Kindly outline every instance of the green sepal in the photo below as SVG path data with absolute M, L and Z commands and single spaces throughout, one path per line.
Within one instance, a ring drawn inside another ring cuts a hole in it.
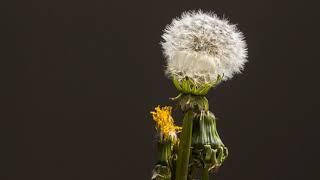
M 209 112 L 202 112 L 195 117 L 194 119 L 192 133 L 193 131 L 192 138 L 192 156 L 191 160 L 193 163 L 193 165 L 199 168 L 207 168 L 210 170 L 220 167 L 228 155 L 228 150 L 223 143 L 218 134 L 216 126 L 216 120 L 213 114 Z
M 211 88 L 216 86 L 217 85 L 222 81 L 223 77 L 223 76 L 218 75 L 216 80 L 212 82 L 204 83 L 198 83 L 196 82 L 190 78 L 186 77 L 182 79 L 178 79 L 175 77 L 172 78 L 173 83 L 176 88 L 181 92 L 185 94 L 202 95 L 200 96 L 206 95 Z
M 152 180 L 170 180 L 174 177 L 175 173 L 175 166 L 177 158 L 177 147 L 179 140 L 175 138 L 171 138 L 170 137 L 166 138 L 160 138 L 157 145 L 158 149 L 158 159 L 153 171 Z

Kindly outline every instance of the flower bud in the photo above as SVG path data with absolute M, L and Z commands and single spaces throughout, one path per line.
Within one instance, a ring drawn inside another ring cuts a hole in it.
M 227 149 L 220 138 L 216 126 L 216 120 L 214 116 L 211 112 L 207 111 L 207 112 L 203 111 L 196 116 L 193 123 L 192 136 L 192 158 L 195 163 L 198 164 L 197 167 L 202 167 L 204 166 L 209 169 L 216 168 L 222 165 L 223 161 L 227 158 L 228 154 L 228 150 Z

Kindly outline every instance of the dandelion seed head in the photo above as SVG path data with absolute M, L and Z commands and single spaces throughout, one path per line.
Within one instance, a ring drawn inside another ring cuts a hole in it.
M 247 49 L 243 34 L 239 31 L 235 25 L 229 23 L 229 21 L 225 19 L 220 19 L 215 13 L 205 13 L 201 11 L 190 11 L 182 14 L 181 18 L 177 18 L 173 19 L 172 23 L 167 26 L 162 36 L 163 40 L 161 43 L 164 55 L 167 61 L 166 74 L 170 77 L 174 77 L 178 79 L 182 79 L 186 77 L 190 78 L 198 83 L 209 83 L 215 81 L 219 74 L 225 80 L 232 78 L 235 73 L 240 73 L 247 59 Z

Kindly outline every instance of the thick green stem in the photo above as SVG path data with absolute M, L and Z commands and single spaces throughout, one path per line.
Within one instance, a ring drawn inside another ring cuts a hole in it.
M 190 153 L 191 145 L 192 129 L 194 114 L 192 111 L 188 111 L 185 115 L 183 121 L 183 128 L 180 137 L 180 142 L 178 152 L 178 156 L 176 170 L 176 179 L 174 180 L 187 180 L 188 173 L 188 169 Z
M 206 167 L 204 168 L 203 169 L 202 176 L 202 180 L 209 180 L 209 172 L 207 167 Z

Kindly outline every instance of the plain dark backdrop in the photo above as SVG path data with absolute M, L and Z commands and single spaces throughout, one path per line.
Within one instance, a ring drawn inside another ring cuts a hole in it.
M 249 58 L 244 73 L 220 85 L 209 93 L 210 108 L 218 118 L 218 127 L 223 140 L 230 150 L 230 155 L 217 175 L 210 178 L 218 180 L 309 180 L 319 179 L 319 73 L 319 6 L 313 1 L 245 0 L 176 1 L 172 0 L 144 1 L 135 0 L 127 1 L 90 0 L 55 1 L 42 0 L 32 1 L 1 1 L 1 42 L 2 46 L 0 56 L 1 102 L 0 125 L 0 180 L 123 180 L 134 179 L 141 180 L 150 179 L 151 173 L 156 157 L 156 139 L 154 125 L 149 113 L 154 106 L 171 104 L 168 98 L 176 96 L 177 92 L 170 81 L 164 75 L 165 61 L 159 44 L 163 28 L 175 17 L 180 15 L 183 11 L 195 9 L 211 10 L 237 24 L 240 30 L 244 32 L 248 44 Z

